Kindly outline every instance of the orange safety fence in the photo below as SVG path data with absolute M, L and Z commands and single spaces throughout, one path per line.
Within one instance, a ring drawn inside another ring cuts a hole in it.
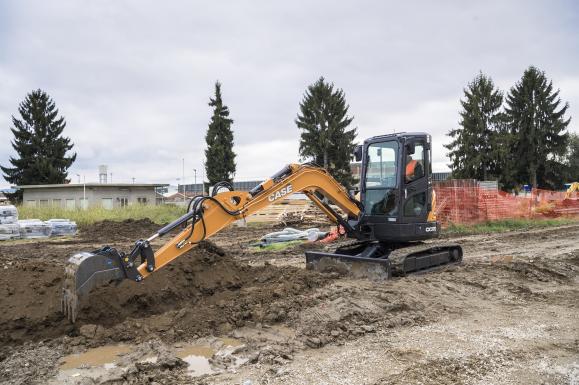
M 458 224 L 470 224 L 503 219 L 538 218 L 579 217 L 579 193 L 573 193 L 567 200 L 564 192 L 536 189 L 529 193 L 524 193 L 517 195 L 498 190 L 495 186 L 471 180 L 452 180 L 436 183 L 434 189 L 436 193 L 436 204 L 435 211 L 438 219 L 444 227 L 451 223 Z

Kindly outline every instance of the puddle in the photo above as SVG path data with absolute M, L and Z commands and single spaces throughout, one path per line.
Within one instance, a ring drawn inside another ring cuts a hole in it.
M 106 346 L 90 349 L 83 353 L 68 355 L 62 359 L 57 375 L 47 383 L 51 385 L 78 385 L 85 382 L 88 377 L 93 380 L 121 373 L 133 362 L 156 363 L 159 358 L 156 351 L 150 347 L 119 344 Z M 234 338 L 210 338 L 199 340 L 195 343 L 183 344 L 171 347 L 167 346 L 175 356 L 180 358 L 188 364 L 188 374 L 195 377 L 211 374 L 220 373 L 230 367 L 238 367 L 248 359 L 238 357 L 235 352 L 244 346 L 243 342 Z M 225 364 L 221 361 L 226 357 Z
M 209 346 L 189 344 L 185 344 L 184 346 L 175 350 L 175 355 L 180 358 L 188 364 L 188 371 L 191 376 L 198 376 L 215 373 L 208 360 L 215 354 L 215 349 Z
M 132 348 L 126 345 L 109 345 L 87 350 L 86 352 L 78 354 L 72 354 L 64 357 L 60 369 L 62 370 L 102 366 L 106 369 L 111 369 L 115 367 L 117 360 L 120 355 L 128 353 L 132 351 Z
M 188 371 L 191 376 L 198 376 L 216 373 L 217 371 L 213 369 L 209 361 L 212 358 L 218 353 L 222 352 L 228 348 L 233 348 L 243 345 L 242 341 L 232 338 L 220 338 L 215 341 L 222 343 L 222 347 L 218 349 L 211 346 L 216 344 L 184 344 L 180 347 L 175 349 L 175 355 L 185 361 L 188 365 Z

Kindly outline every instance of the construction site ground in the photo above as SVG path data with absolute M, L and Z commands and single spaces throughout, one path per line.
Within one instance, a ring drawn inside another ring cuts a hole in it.
M 579 223 L 535 230 L 453 237 L 454 241 L 464 246 L 464 264 L 428 273 L 379 282 L 356 280 L 333 273 L 319 273 L 305 270 L 304 249 L 325 247 L 317 244 L 302 244 L 280 251 L 262 251 L 250 245 L 275 227 L 270 225 L 229 228 L 139 284 L 127 281 L 97 290 L 84 305 L 74 326 L 61 315 L 59 302 L 65 261 L 72 253 L 98 248 L 106 244 L 127 251 L 134 240 L 151 235 L 159 226 L 144 220 L 119 223 L 105 222 L 82 228 L 78 237 L 63 239 L 13 241 L 0 243 L 0 384 L 255 384 L 579 384 Z

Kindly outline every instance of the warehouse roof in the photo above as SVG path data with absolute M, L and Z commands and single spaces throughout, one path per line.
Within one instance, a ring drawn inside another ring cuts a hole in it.
M 16 186 L 17 189 L 43 189 L 50 188 L 48 189 L 57 188 L 84 187 L 116 187 L 120 188 L 141 187 L 162 187 L 169 186 L 169 184 L 155 183 L 96 183 L 77 184 L 70 183 L 72 184 L 56 184 L 34 185 L 26 185 Z

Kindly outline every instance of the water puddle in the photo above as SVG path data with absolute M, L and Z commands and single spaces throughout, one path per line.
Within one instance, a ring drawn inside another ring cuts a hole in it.
M 73 354 L 64 357 L 60 369 L 64 370 L 80 368 L 96 367 L 101 366 L 108 370 L 116 367 L 116 363 L 120 355 L 126 354 L 132 351 L 132 348 L 126 345 L 111 345 L 109 346 L 104 346 L 87 350 L 85 353 Z
M 233 348 L 244 345 L 241 341 L 231 338 L 219 338 L 211 344 L 185 344 L 181 345 L 175 349 L 175 355 L 185 361 L 188 365 L 188 371 L 191 376 L 198 376 L 216 373 L 217 371 L 212 368 L 210 361 L 216 354 L 226 352 Z
M 117 375 L 136 362 L 156 364 L 160 358 L 159 351 L 145 344 L 137 346 L 120 344 L 118 345 L 111 345 L 90 349 L 82 353 L 68 355 L 62 359 L 56 376 L 47 383 L 51 385 L 78 385 L 88 378 L 95 380 Z M 185 343 L 172 346 L 165 346 L 163 354 L 173 355 L 185 361 L 188 365 L 187 372 L 193 377 L 219 373 L 231 367 L 238 367 L 248 359 L 238 357 L 237 353 L 246 346 L 239 340 L 234 338 L 215 338 L 199 339 L 194 343 Z

